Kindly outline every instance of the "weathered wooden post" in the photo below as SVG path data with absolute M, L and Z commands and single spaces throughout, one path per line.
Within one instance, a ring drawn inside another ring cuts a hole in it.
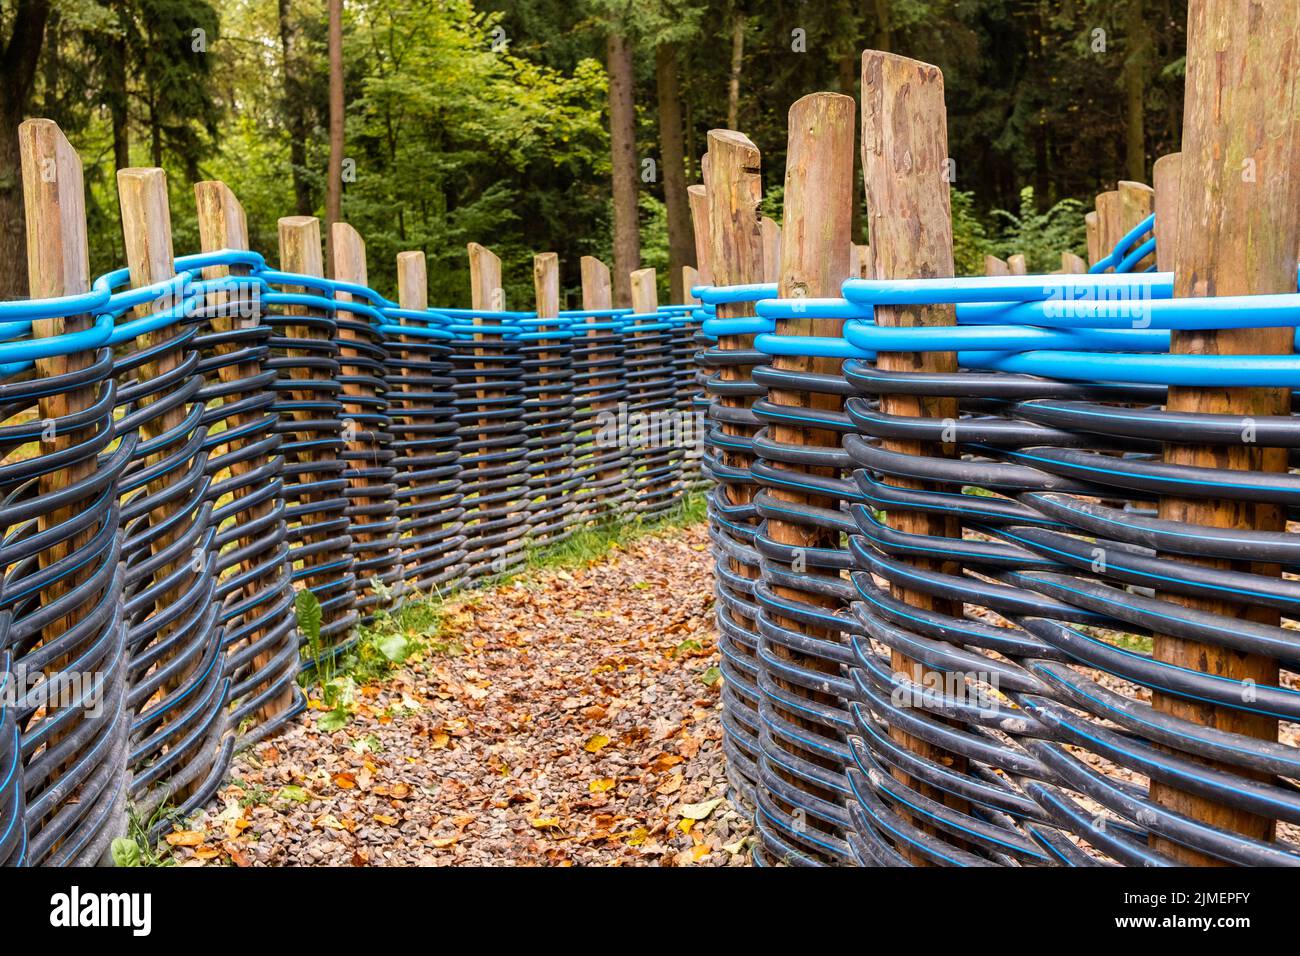
M 228 493 L 232 500 L 234 524 L 239 533 L 232 543 L 235 553 L 244 555 L 238 565 L 241 582 L 237 616 L 226 621 L 227 634 L 245 633 L 227 652 L 233 664 L 249 649 L 256 647 L 246 675 L 240 665 L 234 678 L 241 697 L 267 696 L 257 715 L 263 724 L 287 710 L 294 702 L 293 678 L 297 671 L 297 654 L 284 655 L 284 641 L 291 639 L 292 629 L 282 628 L 286 615 L 291 613 L 284 600 L 290 587 L 287 562 L 276 559 L 283 539 L 284 519 L 277 516 L 284 500 L 279 455 L 266 445 L 275 421 L 265 406 L 227 414 L 222 444 L 214 450 L 214 459 L 229 459 L 229 478 L 213 487 L 213 495 Z M 225 182 L 204 181 L 194 185 L 201 250 L 206 253 L 249 249 L 247 223 L 243 207 Z M 243 408 L 243 400 L 271 396 L 258 382 L 263 372 L 262 361 L 250 356 L 239 338 L 216 344 L 219 380 L 239 392 L 226 394 L 223 401 Z M 260 293 L 242 286 L 231 293 L 220 289 L 209 293 L 210 322 L 214 333 L 234 335 L 247 324 L 261 324 Z M 203 269 L 204 279 L 247 276 L 249 267 L 216 265 Z M 288 656 L 288 665 L 273 669 L 276 661 Z
M 710 511 L 719 534 L 728 540 L 721 564 L 740 582 L 759 578 L 758 559 L 752 543 L 754 525 L 753 440 L 757 425 L 750 407 L 762 388 L 752 385 L 753 335 L 721 335 L 708 360 L 717 368 L 709 379 L 720 441 L 714 452 L 722 472 Z M 711 238 L 709 260 L 715 286 L 754 284 L 762 277 L 763 253 L 759 209 L 762 197 L 760 150 L 743 134 L 728 130 L 711 130 L 708 135 L 708 163 L 705 176 Z M 726 685 L 723 690 L 729 725 L 728 772 L 734 787 L 748 799 L 754 799 L 758 752 L 757 623 L 746 611 L 754 599 L 743 584 L 720 581 L 718 610 Z M 719 303 L 716 308 L 720 320 L 754 315 L 751 303 Z
M 1118 185 L 1120 213 L 1119 229 L 1121 238 L 1142 223 L 1154 210 L 1154 188 L 1143 183 L 1122 180 Z M 1131 271 L 1142 272 L 1154 261 L 1149 255 L 1134 265 Z M 1128 251 L 1133 251 L 1145 240 L 1141 240 Z
M 1112 252 L 1115 246 L 1124 234 L 1120 194 L 1118 188 L 1098 194 L 1095 201 L 1098 227 L 1098 259 L 1104 258 Z
M 627 456 L 616 435 L 612 444 L 602 442 L 598 436 L 604 431 L 600 425 L 611 416 L 617 417 L 619 400 L 612 397 L 603 398 L 598 396 L 624 393 L 626 389 L 621 369 L 623 345 L 617 332 L 607 329 L 590 328 L 585 333 L 589 349 L 605 343 L 605 348 L 590 352 L 588 361 L 589 373 L 583 388 L 590 397 L 587 422 L 592 446 L 592 458 L 585 471 L 594 468 L 591 477 L 592 487 L 582 491 L 585 512 L 592 517 L 616 510 L 624 500 Z M 580 261 L 582 309 L 591 312 L 607 311 L 613 309 L 612 282 L 609 267 L 595 256 L 583 256 Z M 607 320 L 601 317 L 588 317 L 587 325 L 604 324 Z
M 424 592 L 454 582 L 463 571 L 464 545 L 462 518 L 466 510 L 460 504 L 460 472 L 452 404 L 450 350 L 446 344 L 421 335 L 401 334 L 389 342 L 391 370 L 388 395 L 396 456 L 392 462 L 398 471 L 397 512 L 404 580 L 407 586 Z M 428 310 L 428 288 L 425 254 L 421 251 L 402 251 L 396 257 L 398 308 L 420 314 Z M 420 320 L 402 319 L 402 325 L 417 324 Z
M 875 276 L 882 279 L 954 276 L 949 186 L 941 173 L 948 159 L 943 74 L 934 66 L 888 53 L 866 51 L 862 63 L 862 157 Z M 957 399 L 885 393 L 880 396 L 880 412 L 887 416 L 957 421 Z M 887 516 L 887 525 L 905 534 L 960 539 L 961 528 L 957 518 L 892 507 Z M 955 326 L 955 310 L 949 306 L 879 307 L 875 311 L 876 324 L 883 327 Z M 879 353 L 876 367 L 882 371 L 955 373 L 957 366 L 955 352 Z M 889 734 L 897 743 L 928 760 L 961 773 L 966 760 L 892 726 Z M 941 458 L 954 457 L 955 447 L 920 439 L 890 439 L 880 442 L 884 450 L 911 456 Z M 893 597 L 912 606 L 961 618 L 962 605 L 893 583 Z M 896 649 L 892 651 L 892 669 L 922 687 L 927 668 Z M 894 776 L 929 798 L 959 808 L 965 803 L 897 770 Z M 913 557 L 908 562 L 923 569 L 960 575 L 958 562 L 941 558 Z M 900 476 L 886 476 L 888 485 L 925 490 L 928 483 Z M 899 852 L 920 865 L 927 860 L 900 843 Z M 925 827 L 920 817 L 912 817 L 914 825 Z
M 1007 266 L 1010 274 L 1022 276 L 1028 273 L 1026 257 L 1019 252 L 1008 257 L 1007 262 Z
M 1095 265 L 1102 257 L 1100 227 L 1098 214 L 1095 210 L 1085 213 L 1087 256 L 1087 263 L 1089 267 Z
M 1295 66 L 1300 44 L 1300 5 L 1224 0 L 1202 0 L 1189 5 L 1187 69 L 1176 242 L 1172 260 L 1176 297 L 1295 293 L 1297 252 L 1300 247 L 1300 73 Z M 1242 416 L 1241 444 L 1166 445 L 1167 464 L 1286 473 L 1288 449 L 1259 446 L 1250 441 L 1245 423 L 1261 416 L 1291 414 L 1290 391 L 1283 388 L 1169 388 L 1167 407 L 1170 412 Z M 1276 686 L 1280 674 L 1276 659 L 1169 636 L 1154 637 L 1153 657 L 1169 664 L 1259 686 Z M 1160 502 L 1160 518 L 1198 526 L 1284 531 L 1286 510 L 1278 504 L 1166 496 Z M 1292 328 L 1173 331 L 1171 349 L 1176 354 L 1227 355 L 1275 355 L 1292 353 Z M 1158 691 L 1152 696 L 1155 709 L 1219 730 L 1272 741 L 1278 730 L 1276 718 L 1241 707 L 1218 706 Z M 1266 840 L 1273 838 L 1276 821 L 1153 781 L 1150 794 L 1160 804 L 1220 829 Z M 1167 599 L 1201 610 L 1271 624 L 1279 623 L 1278 611 L 1224 601 L 1167 595 Z M 1179 863 L 1205 865 L 1216 860 L 1154 835 L 1151 844 Z M 1253 565 L 1253 573 L 1279 575 L 1277 566 Z
M 1087 264 L 1084 259 L 1072 252 L 1061 252 L 1061 272 L 1067 274 L 1082 274 L 1087 272 Z
M 1007 262 L 996 256 L 989 254 L 984 255 L 985 276 L 1005 276 L 1011 274 L 1009 266 Z
M 90 287 L 82 162 L 55 122 L 44 119 L 30 119 L 20 125 L 19 136 L 27 242 L 29 290 L 33 299 L 83 295 Z M 38 413 L 43 421 L 62 422 L 92 407 L 98 390 L 92 385 L 63 388 L 38 399 Z M 52 496 L 67 487 L 87 480 L 97 468 L 93 456 L 84 456 L 62 468 L 44 472 L 37 481 L 42 497 Z M 35 365 L 41 378 L 56 379 L 91 368 L 96 356 L 93 350 L 37 359 Z M 34 338 L 46 338 L 88 329 L 94 320 L 88 315 L 34 320 L 32 332 Z M 50 452 L 57 455 L 91 439 L 96 429 L 94 422 L 57 431 L 50 443 Z M 88 528 L 69 540 L 54 544 L 40 553 L 42 568 L 60 561 L 91 540 L 95 529 Z M 67 578 L 59 577 L 42 590 L 42 604 L 52 605 L 71 588 L 86 580 L 88 569 Z M 39 516 L 37 525 L 43 532 L 69 521 L 82 509 L 71 504 Z M 85 617 L 89 606 L 83 606 L 43 630 L 47 641 L 58 637 Z
M 208 529 L 211 505 L 205 503 L 208 485 L 196 481 L 196 473 L 207 472 L 207 454 L 201 441 L 195 443 L 195 424 L 189 417 L 194 404 L 203 404 L 201 394 L 183 402 L 174 400 L 194 379 L 185 367 L 197 359 L 175 296 L 165 295 L 134 310 L 139 319 L 172 308 L 178 312 L 167 324 L 145 334 L 131 353 L 135 380 L 121 392 L 131 394 L 142 443 L 150 451 L 131 463 L 132 473 L 150 475 L 145 488 L 123 495 L 123 517 L 139 529 L 124 542 L 123 557 L 132 590 L 155 590 L 151 609 L 135 606 L 128 611 L 128 634 L 131 645 L 130 698 L 134 717 L 152 729 L 158 752 L 139 755 L 141 766 L 181 746 L 202 747 L 201 741 L 162 743 L 168 739 L 167 727 L 190 716 L 182 709 L 160 712 L 152 706 L 157 697 L 183 687 L 200 696 L 199 688 L 213 678 L 204 678 L 199 667 L 219 651 L 220 632 L 210 608 L 214 586 Z M 133 289 L 171 279 L 175 274 L 166 174 L 158 168 L 126 168 L 117 173 L 125 253 Z M 172 799 L 187 796 L 198 781 L 183 774 L 186 758 L 170 753 L 172 768 L 182 778 L 169 784 Z M 137 522 L 137 512 L 147 508 L 147 521 Z M 141 363 L 133 360 L 136 353 L 147 356 Z
M 383 603 L 372 582 L 390 586 L 401 571 L 397 550 L 397 526 L 392 441 L 388 429 L 388 403 L 384 372 L 382 337 L 365 314 L 354 314 L 343 306 L 335 314 L 342 407 L 346 492 L 355 569 L 357 609 L 369 612 Z M 334 222 L 331 229 L 332 276 L 337 280 L 360 286 L 369 286 L 365 244 L 357 230 L 348 223 Z M 335 297 L 341 304 L 354 301 L 351 292 L 339 291 Z
M 571 499 L 574 441 L 571 361 L 568 342 L 559 335 L 560 291 L 559 254 L 549 252 L 535 255 L 533 262 L 535 309 L 538 318 L 552 321 L 537 328 L 545 337 L 524 346 L 526 385 L 524 408 L 525 435 L 530 486 L 530 535 L 534 544 L 554 543 L 568 537 L 571 532 L 567 517 L 575 508 Z
M 291 560 L 302 564 L 296 583 L 316 594 L 322 609 L 321 647 L 313 649 L 327 654 L 355 623 L 351 545 L 346 508 L 341 411 L 332 369 L 327 369 L 336 352 L 330 323 L 319 309 L 301 305 L 287 305 L 279 321 L 283 354 L 275 363 L 287 371 L 277 399 L 280 415 L 279 430 L 288 438 L 284 443 L 286 491 L 290 517 Z M 282 271 L 314 278 L 323 278 L 323 260 L 319 219 L 294 215 L 278 220 L 279 257 Z M 300 286 L 285 286 L 288 294 L 319 293 L 318 289 Z
M 472 572 L 503 574 L 522 558 L 523 537 L 527 530 L 525 508 L 527 491 L 522 472 L 524 450 L 519 411 L 497 378 L 512 365 L 510 343 L 498 332 L 474 332 L 476 398 L 480 404 L 477 441 L 479 450 L 473 479 L 476 490 L 474 499 L 475 523 L 472 535 L 479 554 L 471 553 Z M 470 269 L 473 324 L 479 327 L 490 324 L 488 314 L 505 310 L 501 260 L 479 243 L 467 243 Z
M 59 456 L 63 467 L 42 470 L 36 480 L 37 501 L 13 509 L 35 514 L 36 531 L 56 538 L 36 553 L 39 570 L 53 576 L 39 591 L 40 611 L 61 610 L 27 639 L 29 648 L 14 647 L 16 665 L 51 678 L 72 666 L 81 670 L 116 665 L 115 672 L 100 675 L 103 706 L 97 715 L 84 706 L 60 706 L 56 698 L 19 726 L 15 719 L 9 729 L 21 731 L 24 745 L 41 738 L 45 748 L 21 760 L 14 789 L 26 790 L 26 807 L 17 823 L 28 863 L 95 863 L 111 839 L 126 832 L 127 720 L 124 714 L 123 628 L 108 623 L 69 639 L 108 600 L 104 591 L 121 586 L 120 572 L 102 560 L 81 562 L 78 555 L 115 520 L 115 509 L 105 505 L 104 489 L 96 485 L 99 451 L 112 437 L 111 409 L 86 418 L 98 400 L 108 398 L 112 371 L 107 350 L 86 350 L 34 360 L 42 388 L 30 404 L 41 418 L 43 437 L 41 456 Z M 18 130 L 26 232 L 29 291 L 32 300 L 81 295 L 91 290 L 82 162 L 54 121 L 30 118 Z M 60 743 L 73 735 L 100 748 L 99 787 L 67 788 L 64 775 L 72 759 L 46 760 Z M 91 328 L 93 317 L 81 314 L 33 320 L 32 337 L 39 340 Z M 86 528 L 57 540 L 61 529 L 87 514 L 99 514 Z M 70 817 L 82 820 L 73 830 L 60 832 L 56 822 Z M 13 568 L 4 568 L 10 586 L 19 584 Z M 38 818 L 31 809 L 39 802 L 48 808 Z
M 777 279 L 780 299 L 838 297 L 843 281 L 850 276 L 856 104 L 852 97 L 834 93 L 816 93 L 800 98 L 790 108 L 783 219 L 785 226 Z M 781 373 L 841 380 L 841 360 L 827 357 L 774 356 L 768 398 L 772 405 L 791 410 L 769 422 L 769 453 L 782 472 L 791 474 L 792 483 L 769 485 L 766 494 L 772 498 L 795 506 L 780 513 L 796 514 L 800 505 L 838 511 L 839 498 L 795 489 L 791 486 L 840 476 L 840 469 L 807 464 L 807 455 L 815 450 L 839 452 L 839 431 L 786 423 L 800 414 L 840 413 L 843 406 L 843 389 L 802 390 L 779 387 Z M 829 778 L 843 778 L 844 762 L 830 755 L 840 748 L 840 730 L 818 715 L 826 708 L 843 712 L 847 704 L 835 691 L 815 689 L 772 672 L 766 676 L 789 697 L 811 701 L 811 707 L 791 708 L 775 697 L 768 700 L 781 721 L 800 730 L 794 734 L 783 733 L 781 723 L 772 727 L 772 740 L 797 758 L 775 761 L 773 771 L 808 794 L 808 811 L 769 794 L 786 815 L 801 814 L 802 824 L 823 832 L 819 843 L 843 839 L 835 820 L 846 816 L 842 806 L 845 784 L 835 790 L 813 775 L 795 773 L 783 767 L 811 764 L 825 769 Z M 841 533 L 812 523 L 769 516 L 768 533 L 773 541 L 790 549 L 789 562 L 764 556 L 764 568 L 772 564 L 776 581 L 827 576 L 838 580 L 840 573 L 807 565 L 809 549 L 839 550 Z M 770 630 L 767 643 L 773 654 L 798 670 L 825 675 L 839 683 L 840 662 L 831 656 L 820 656 L 809 648 L 822 643 L 842 645 L 844 633 L 769 611 L 778 627 L 801 638 L 786 645 Z M 773 584 L 773 592 L 788 606 L 841 610 L 846 603 L 820 590 Z M 799 316 L 777 320 L 776 334 L 839 337 L 841 320 Z M 819 746 L 803 742 L 804 736 L 823 741 Z
M 709 201 L 705 185 L 694 184 L 688 187 L 688 199 L 692 216 L 693 230 L 696 253 L 696 267 L 699 273 L 698 283 L 704 285 L 713 284 L 711 263 L 711 233 L 709 221 Z
M 763 254 L 764 258 L 763 281 L 768 282 L 777 282 L 780 269 L 780 265 L 782 234 L 781 226 L 774 220 L 763 216 L 760 221 L 762 233 Z
M 1180 195 L 1181 153 L 1174 153 L 1158 158 L 1153 167 L 1154 196 L 1156 252 L 1157 270 L 1171 273 L 1175 267 L 1175 252 L 1178 242 L 1181 199 Z
M 642 268 L 631 273 L 632 313 L 626 363 L 629 379 L 629 420 L 635 424 L 640 421 L 643 440 L 632 447 L 630 459 L 633 493 L 632 507 L 639 515 L 653 517 L 660 515 L 681 491 L 673 465 L 680 457 L 680 451 L 666 442 L 662 422 L 675 403 L 675 388 L 670 361 L 670 336 L 667 330 L 641 328 L 646 324 L 657 325 L 658 299 L 655 268 Z

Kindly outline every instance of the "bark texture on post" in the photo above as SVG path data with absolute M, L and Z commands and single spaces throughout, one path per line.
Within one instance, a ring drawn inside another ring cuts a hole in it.
M 847 719 L 847 679 L 841 664 L 845 639 L 841 629 L 814 624 L 800 612 L 833 613 L 847 608 L 847 600 L 832 593 L 841 576 L 838 568 L 821 567 L 820 554 L 841 551 L 840 531 L 807 517 L 800 521 L 801 508 L 838 512 L 843 498 L 832 490 L 841 477 L 840 466 L 809 464 L 808 455 L 841 459 L 839 430 L 791 422 L 836 419 L 843 411 L 844 390 L 840 359 L 776 355 L 763 375 L 769 389 L 768 400 L 754 405 L 758 419 L 767 423 L 769 440 L 759 449 L 763 464 L 758 505 L 761 515 L 768 498 L 783 503 L 768 516 L 768 536 L 787 553 L 763 556 L 763 572 L 779 602 L 768 605 L 761 599 L 765 649 L 783 663 L 780 670 L 765 668 L 766 677 L 779 692 L 764 699 L 772 741 L 787 753 L 765 754 L 770 771 L 801 793 L 770 793 L 781 820 L 797 820 L 818 833 L 806 852 L 838 862 L 850 857 L 843 833 L 848 821 L 844 769 L 849 757 L 842 733 Z M 835 298 L 850 274 L 856 101 L 837 93 L 816 93 L 801 98 L 790 107 L 782 234 L 775 276 L 779 298 Z M 776 334 L 838 337 L 842 330 L 840 320 L 797 316 L 777 321 Z M 795 826 L 788 837 L 797 843 L 808 832 Z M 779 473 L 781 481 L 767 482 L 768 467 Z M 799 488 L 820 485 L 827 490 L 820 494 Z M 819 587 L 798 587 L 816 581 Z
M 954 270 L 948 186 L 941 173 L 948 159 L 943 77 L 937 67 L 888 53 L 869 51 L 863 54 L 862 103 L 862 160 L 869 215 L 873 274 L 879 278 L 952 277 Z M 886 416 L 956 421 L 958 411 L 956 398 L 882 393 L 879 411 Z M 898 508 L 887 512 L 887 526 L 905 534 L 924 537 L 961 538 L 961 526 L 955 517 Z M 949 306 L 877 307 L 875 322 L 885 327 L 955 326 L 955 311 Z M 956 372 L 956 356 L 953 352 L 879 353 L 876 367 L 885 372 Z M 928 761 L 962 772 L 966 760 L 891 726 L 892 740 Z M 894 598 L 911 606 L 960 618 L 963 612 L 959 604 L 895 583 L 890 587 Z M 936 458 L 953 457 L 954 447 L 917 439 L 886 438 L 879 443 L 884 450 L 904 455 Z M 960 809 L 964 801 L 895 770 L 896 777 L 926 797 Z M 923 686 L 927 668 L 895 649 L 892 653 L 892 670 Z M 913 567 L 960 575 L 958 562 L 942 558 L 916 557 L 906 559 Z M 888 474 L 885 483 L 904 488 L 927 489 L 930 483 Z M 903 854 L 917 864 L 927 859 L 901 848 Z M 925 829 L 920 817 L 913 816 L 913 824 Z
M 1187 69 L 1176 244 L 1173 257 L 1176 296 L 1212 296 L 1296 292 L 1296 253 L 1300 246 L 1300 6 L 1245 0 L 1200 0 L 1189 6 Z M 1260 686 L 1276 686 L 1279 674 L 1277 660 L 1169 636 L 1156 636 L 1153 652 L 1158 661 Z M 1292 413 L 1289 390 L 1277 388 L 1170 388 L 1166 407 L 1173 412 L 1238 415 L 1245 419 Z M 1275 503 L 1171 497 L 1161 499 L 1160 517 L 1194 525 L 1274 531 L 1285 529 L 1285 510 Z M 1171 350 L 1182 355 L 1291 354 L 1292 328 L 1172 332 Z M 1287 471 L 1287 450 L 1248 443 L 1244 428 L 1242 444 L 1209 446 L 1167 445 L 1166 463 L 1270 473 Z M 1242 707 L 1218 706 L 1158 691 L 1152 701 L 1158 710 L 1225 731 L 1268 740 L 1276 739 L 1277 719 Z M 1150 791 L 1158 803 L 1213 826 L 1260 839 L 1272 839 L 1275 821 L 1155 782 Z M 1226 616 L 1277 624 L 1278 611 L 1223 601 L 1168 595 L 1166 599 Z M 1211 864 L 1213 858 L 1154 836 L 1151 844 L 1182 864 Z M 1247 568 L 1257 574 L 1278 575 L 1276 566 L 1255 565 Z

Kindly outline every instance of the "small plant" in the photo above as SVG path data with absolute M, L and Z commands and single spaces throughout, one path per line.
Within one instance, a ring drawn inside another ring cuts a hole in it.
M 175 861 L 168 853 L 160 852 L 150 834 L 158 830 L 165 819 L 174 813 L 173 809 L 165 803 L 155 811 L 149 820 L 143 820 L 134 806 L 128 806 L 127 835 L 114 839 L 110 846 L 110 855 L 114 865 L 120 867 L 169 867 L 175 865 Z

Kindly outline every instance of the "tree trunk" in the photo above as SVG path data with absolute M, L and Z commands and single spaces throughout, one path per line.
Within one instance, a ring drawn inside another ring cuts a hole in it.
M 1128 56 L 1125 68 L 1126 130 L 1126 169 L 1128 179 L 1138 182 L 1146 181 L 1146 158 L 1144 134 L 1145 121 L 1144 100 L 1146 78 L 1147 40 L 1147 27 L 1143 19 L 1143 0 L 1129 0 L 1128 7 L 1127 28 Z
M 129 120 L 126 69 L 127 51 L 125 37 L 115 37 L 107 42 L 108 49 L 106 69 L 106 91 L 112 130 L 114 164 L 117 171 L 130 167 L 129 146 Z
M 682 267 L 694 264 L 694 243 L 687 196 L 680 96 L 678 87 L 676 49 L 673 45 L 665 43 L 656 48 L 656 74 L 664 192 L 668 230 L 671 303 L 685 302 Z
M 743 65 L 745 25 L 745 15 L 738 9 L 733 13 L 732 36 L 732 51 L 728 90 L 728 129 L 738 130 L 739 118 L 740 83 Z
M 874 0 L 874 7 L 876 19 L 875 49 L 884 52 L 892 52 L 893 44 L 893 38 L 892 19 L 890 7 L 890 0 Z
M 326 272 L 333 276 L 332 238 L 333 224 L 341 219 L 342 168 L 344 145 L 344 103 L 342 37 L 342 0 L 329 0 L 328 14 L 329 98 L 329 153 L 326 198 Z
M 612 31 L 607 40 L 607 68 L 609 79 L 609 100 L 613 211 L 614 294 L 616 307 L 627 307 L 631 305 L 630 273 L 639 267 L 638 178 L 635 143 L 635 118 L 633 100 L 633 64 L 631 47 L 626 38 Z
M 289 136 L 291 177 L 295 196 L 295 213 L 300 216 L 309 216 L 313 214 L 314 206 L 309 182 L 305 179 L 306 157 L 306 132 L 305 101 L 298 93 L 297 65 L 293 49 L 294 30 L 290 19 L 289 0 L 278 0 L 278 14 L 282 59 L 282 71 L 285 124 Z

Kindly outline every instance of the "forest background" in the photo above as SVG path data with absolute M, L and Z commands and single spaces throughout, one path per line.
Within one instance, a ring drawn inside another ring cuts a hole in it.
M 428 254 L 431 303 L 468 306 L 467 241 L 482 242 L 503 257 L 508 306 L 531 307 L 533 252 L 560 253 L 565 303 L 577 306 L 579 257 L 590 253 L 613 263 L 618 301 L 627 303 L 627 272 L 641 265 L 658 267 L 661 301 L 682 301 L 680 266 L 695 259 L 685 187 L 700 180 L 699 161 L 709 128 L 740 128 L 762 149 L 766 212 L 779 220 L 788 108 L 800 95 L 824 89 L 857 96 L 862 49 L 888 50 L 937 64 L 945 74 L 958 272 L 981 273 L 984 254 L 1024 253 L 1033 272 L 1057 269 L 1061 250 L 1083 252 L 1085 203 L 1123 178 L 1149 182 L 1152 161 L 1181 142 L 1185 0 L 445 0 L 0 0 L 0 300 L 26 294 L 17 126 L 28 115 L 57 120 L 86 163 L 92 274 L 124 265 L 114 177 L 120 167 L 148 165 L 167 169 L 177 253 L 198 249 L 192 182 L 224 179 L 246 206 L 253 248 L 275 261 L 276 219 L 287 214 L 328 215 L 332 201 L 367 240 L 371 285 L 392 297 L 395 253 L 420 248 Z M 330 68 L 330 14 L 340 26 L 341 54 Z M 860 207 L 856 211 L 856 241 L 868 242 Z M 341 105 L 331 130 L 331 86 Z

